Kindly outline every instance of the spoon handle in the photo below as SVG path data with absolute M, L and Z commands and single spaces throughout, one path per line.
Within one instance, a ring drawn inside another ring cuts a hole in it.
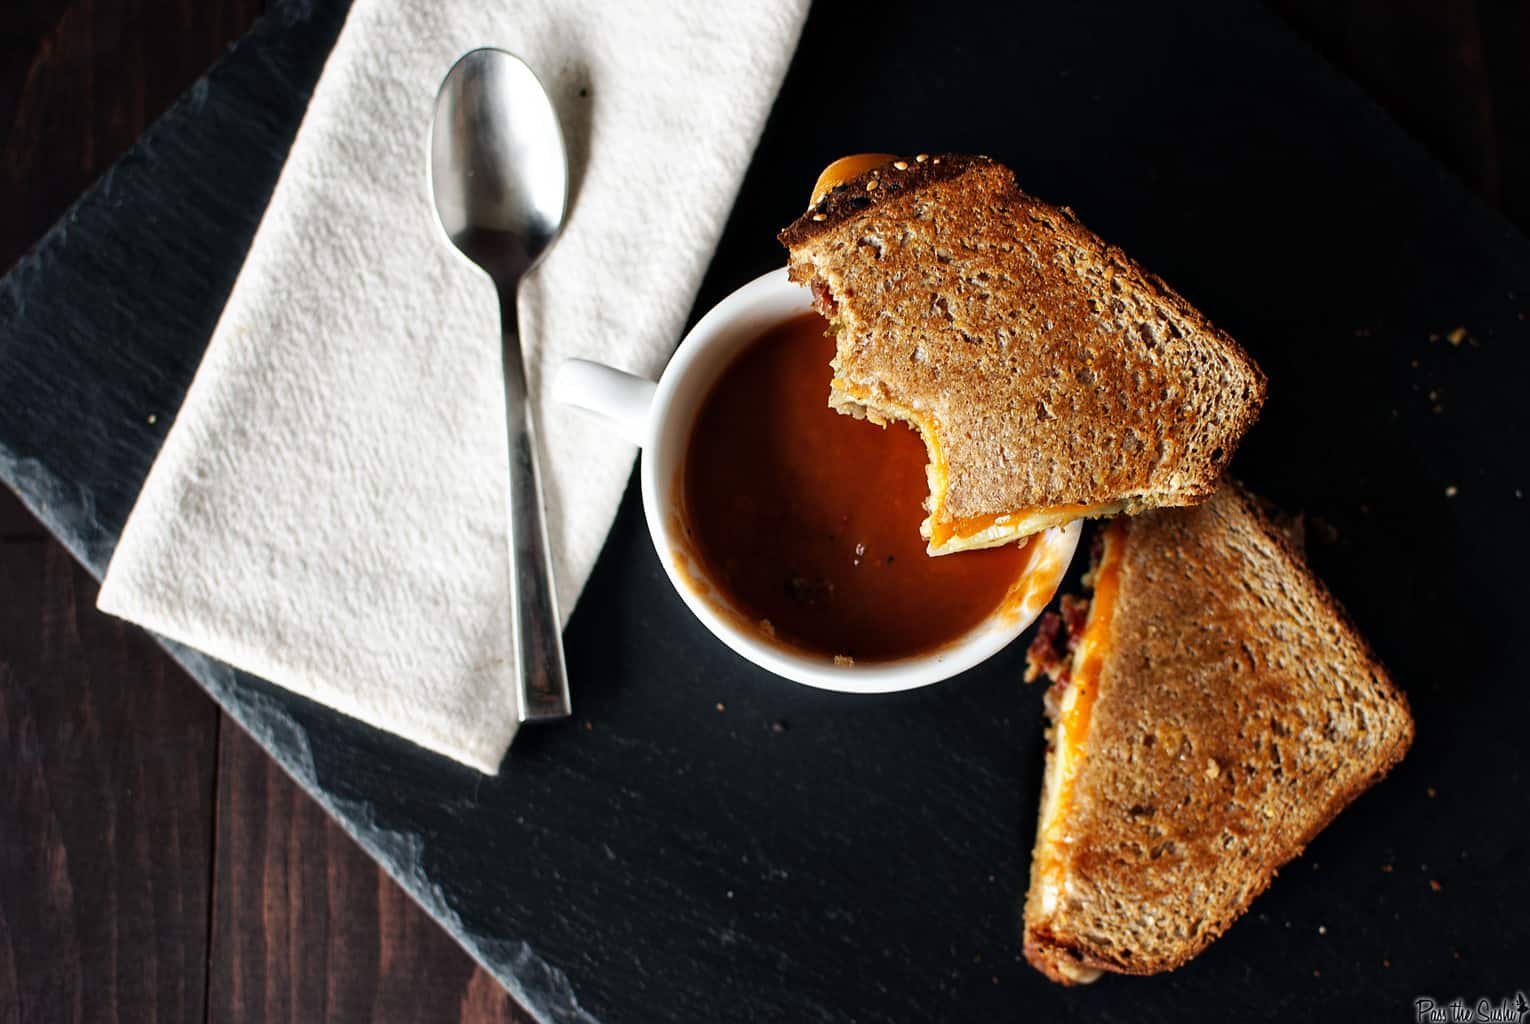
M 528 396 L 514 300 L 504 312 L 502 361 L 509 448 L 509 559 L 515 672 L 519 693 L 519 720 L 524 723 L 561 719 L 572 713 L 548 543 L 532 411 Z

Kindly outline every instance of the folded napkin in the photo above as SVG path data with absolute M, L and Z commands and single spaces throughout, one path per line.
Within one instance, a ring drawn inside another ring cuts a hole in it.
M 99 607 L 480 770 L 495 773 L 517 727 L 510 644 L 506 540 L 506 445 L 496 296 L 489 279 L 456 252 L 438 229 L 425 171 L 430 119 L 439 82 L 461 52 L 491 44 L 524 58 L 552 94 L 571 150 L 571 213 L 565 234 L 521 291 L 522 334 L 539 427 L 558 595 L 566 617 L 591 569 L 632 467 L 633 450 L 584 419 L 549 409 L 540 382 L 560 359 L 580 355 L 648 375 L 658 371 L 677 339 L 794 48 L 808 0 L 745 0 L 719 8 L 709 0 L 356 0 L 321 78 L 253 244 L 188 394 L 125 527 L 100 593 Z

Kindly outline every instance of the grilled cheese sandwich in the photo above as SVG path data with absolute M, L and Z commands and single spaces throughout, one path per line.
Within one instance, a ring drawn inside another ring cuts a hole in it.
M 931 555 L 1004 544 L 1069 521 L 1202 501 L 1263 401 L 1265 379 L 1241 349 L 1160 282 L 1081 227 L 1069 211 L 1048 206 L 1018 191 L 1008 170 L 982 157 L 924 155 L 894 160 L 875 154 L 836 161 L 820 176 L 809 211 L 781 233 L 793 280 L 808 284 L 837 338 L 829 405 L 877 423 L 900 419 L 920 432 L 929 454 L 929 497 L 921 529 Z
M 1414 733 L 1407 703 L 1284 535 L 1240 487 L 1225 483 L 1209 501 L 1194 509 L 1164 509 L 1113 521 L 1104 531 L 1087 615 L 1047 616 L 1028 655 L 1028 679 L 1044 671 L 1055 680 L 1047 701 L 1052 727 L 1024 921 L 1026 958 L 1043 973 L 1067 985 L 1093 980 L 1103 971 L 1148 975 L 1180 966 L 1221 934 L 1319 830 L 1403 756 Z

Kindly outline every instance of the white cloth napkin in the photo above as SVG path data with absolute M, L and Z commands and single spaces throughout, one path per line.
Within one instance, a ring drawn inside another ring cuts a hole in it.
M 553 96 L 571 150 L 572 202 L 566 233 L 521 291 L 523 335 L 539 427 L 558 595 L 566 617 L 586 580 L 628 479 L 634 451 L 586 419 L 547 406 L 540 383 L 558 360 L 575 355 L 654 375 L 674 346 L 795 46 L 808 0 L 652 0 L 357 0 L 322 75 L 259 230 L 196 376 L 125 528 L 99 596 L 99 607 L 483 771 L 495 773 L 517 727 L 510 663 L 506 540 L 506 449 L 496 293 L 439 233 L 425 171 L 429 125 L 438 84 L 458 55 L 481 45 L 501 46 L 528 61 Z

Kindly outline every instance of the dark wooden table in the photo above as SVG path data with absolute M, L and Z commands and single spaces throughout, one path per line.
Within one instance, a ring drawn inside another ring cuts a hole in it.
M 6 492 L 0 492 L 0 1022 L 92 1020 L 253 1020 L 524 1021 L 528 1019 L 143 633 L 94 611 L 95 585 Z M 13 1 L 0 16 L 0 123 L 5 133 L 0 172 L 0 269 L 13 263 L 100 172 L 261 13 L 262 0 Z M 1474 4 L 1465 0 L 1278 0 L 1276 6 L 1302 35 L 1359 82 L 1438 157 L 1524 229 L 1530 225 L 1530 4 Z

